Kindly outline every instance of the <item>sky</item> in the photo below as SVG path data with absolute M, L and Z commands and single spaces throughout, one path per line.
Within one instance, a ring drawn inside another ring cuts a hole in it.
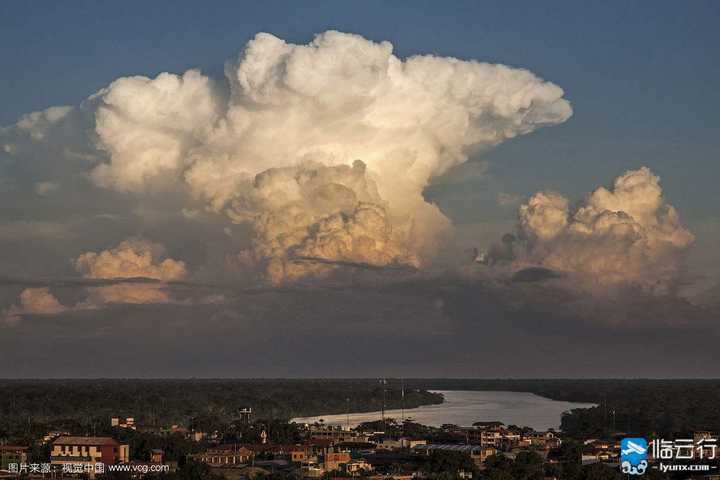
M 716 111 L 720 109 L 718 2 L 552 2 L 360 2 L 215 2 L 209 6 L 193 2 L 16 2 L 0 4 L 0 245 L 0 377 L 257 377 L 262 376 L 703 377 L 720 375 L 717 346 L 720 315 L 720 200 Z

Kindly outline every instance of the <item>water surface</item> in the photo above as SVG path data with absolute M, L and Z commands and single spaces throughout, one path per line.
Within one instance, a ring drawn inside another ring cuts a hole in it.
M 439 427 L 443 424 L 453 424 L 461 426 L 469 426 L 478 421 L 500 421 L 508 425 L 528 426 L 537 430 L 559 429 L 562 413 L 575 408 L 589 408 L 595 404 L 556 401 L 525 392 L 487 391 L 435 391 L 444 395 L 445 401 L 438 405 L 429 405 L 405 410 L 405 417 L 422 424 Z M 370 412 L 368 413 L 353 413 L 348 416 L 344 414 L 296 418 L 292 420 L 299 423 L 311 423 L 323 419 L 326 424 L 345 426 L 348 420 L 351 428 L 363 422 L 381 420 L 381 412 Z M 389 410 L 385 412 L 386 418 L 401 419 L 402 410 Z

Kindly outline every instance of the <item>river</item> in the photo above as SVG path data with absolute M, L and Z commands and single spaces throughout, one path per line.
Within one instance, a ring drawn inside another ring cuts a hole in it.
M 405 417 L 424 425 L 437 426 L 444 424 L 453 424 L 461 426 L 469 426 L 478 421 L 499 421 L 509 425 L 527 426 L 539 431 L 559 428 L 562 413 L 575 408 L 588 408 L 595 405 L 588 403 L 575 403 L 551 400 L 531 393 L 498 391 L 436 391 L 443 394 L 445 400 L 442 404 L 422 406 L 417 408 L 405 410 Z M 351 428 L 363 422 L 381 420 L 381 412 L 368 412 L 366 413 L 351 413 L 348 417 L 344 414 L 296 418 L 292 420 L 298 423 L 313 423 L 323 418 L 325 424 L 345 426 L 348 420 Z M 387 410 L 385 414 L 386 418 L 401 419 L 402 410 Z

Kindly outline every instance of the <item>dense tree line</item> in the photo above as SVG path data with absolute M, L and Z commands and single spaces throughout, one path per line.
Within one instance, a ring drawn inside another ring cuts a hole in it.
M 399 383 L 384 384 L 375 379 L 349 380 L 168 380 L 108 379 L 104 380 L 0 380 L 0 439 L 16 439 L 27 443 L 44 435 L 50 430 L 67 431 L 76 434 L 98 434 L 108 427 L 110 416 L 134 417 L 140 425 L 164 425 L 179 424 L 202 431 L 219 430 L 237 419 L 239 410 L 246 407 L 253 408 L 254 418 L 281 419 L 322 414 L 381 410 L 384 401 L 386 408 L 415 407 L 425 404 L 441 403 L 443 396 L 416 389 L 406 389 L 403 400 Z

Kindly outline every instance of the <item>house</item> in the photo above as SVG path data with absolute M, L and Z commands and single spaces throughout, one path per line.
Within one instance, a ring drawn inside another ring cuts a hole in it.
M 310 439 L 322 439 L 329 440 L 334 443 L 336 442 L 349 441 L 354 440 L 357 435 L 355 432 L 350 431 L 337 427 L 322 425 L 309 425 L 307 434 Z
M 152 463 L 163 463 L 164 453 L 165 452 L 161 449 L 153 449 L 151 450 L 150 461 Z
M 251 461 L 255 455 L 253 451 L 243 446 L 233 445 L 222 445 L 217 447 L 209 449 L 201 453 L 189 455 L 189 457 L 199 462 L 204 463 L 212 467 L 221 467 L 245 465 Z
M 425 445 L 428 443 L 426 440 L 422 439 L 402 438 L 401 440 L 403 448 L 407 448 L 412 449 L 420 445 Z
M 587 464 L 601 462 L 608 462 L 617 459 L 618 453 L 614 447 L 614 444 L 608 441 L 602 440 L 596 440 L 585 444 L 583 448 L 581 460 L 583 464 Z
M 498 421 L 480 421 L 473 423 L 473 426 L 479 429 L 496 428 L 503 427 L 505 423 Z
M 329 471 L 340 470 L 343 465 L 351 461 L 351 456 L 349 452 L 329 452 L 324 455 L 324 467 L 325 471 Z
M 290 460 L 294 463 L 307 463 L 312 456 L 312 448 L 309 446 L 301 445 L 297 445 L 291 450 L 290 455 Z
M 398 439 L 384 438 L 377 443 L 376 448 L 379 450 L 394 450 L 406 448 L 411 449 L 418 445 L 422 445 L 427 443 L 427 441 L 418 439 L 413 439 L 405 437 L 402 437 Z M 344 445 L 348 443 L 345 442 L 338 445 Z
M 49 443 L 50 443 L 57 438 L 61 436 L 70 436 L 71 434 L 70 432 L 64 431 L 50 431 L 43 437 L 42 444 L 45 445 Z
M 561 445 L 561 441 L 554 431 L 549 430 L 544 432 L 534 432 L 524 435 L 522 439 L 524 441 L 529 441 L 529 445 L 543 449 L 552 449 L 557 448 Z
M 52 443 L 52 447 L 50 456 L 51 464 L 55 465 L 74 464 L 92 465 L 93 466 L 97 463 L 109 464 L 126 463 L 129 461 L 129 446 L 121 444 L 111 437 L 94 437 L 62 436 L 55 439 Z
M 111 427 L 122 428 L 126 428 L 135 430 L 136 428 L 134 417 L 128 417 L 124 419 L 119 417 L 111 417 Z
M 499 448 L 503 446 L 509 447 L 518 445 L 521 440 L 521 436 L 519 432 L 505 427 L 499 422 L 476 422 L 475 426 L 458 428 L 454 433 L 463 436 L 466 443 Z
M 351 476 L 361 476 L 368 472 L 373 471 L 373 466 L 364 459 L 356 459 L 348 462 L 344 464 L 343 469 L 345 473 Z
M 0 445 L 0 470 L 9 470 L 9 464 L 16 464 L 18 465 L 27 462 L 27 453 L 28 447 L 11 445 Z
M 417 446 L 413 449 L 418 453 L 423 453 L 427 455 L 431 455 L 433 451 L 437 451 L 439 450 L 460 452 L 468 455 L 473 462 L 480 468 L 483 468 L 485 460 L 490 456 L 494 455 L 498 452 L 494 447 L 488 446 L 449 444 L 426 444 Z

